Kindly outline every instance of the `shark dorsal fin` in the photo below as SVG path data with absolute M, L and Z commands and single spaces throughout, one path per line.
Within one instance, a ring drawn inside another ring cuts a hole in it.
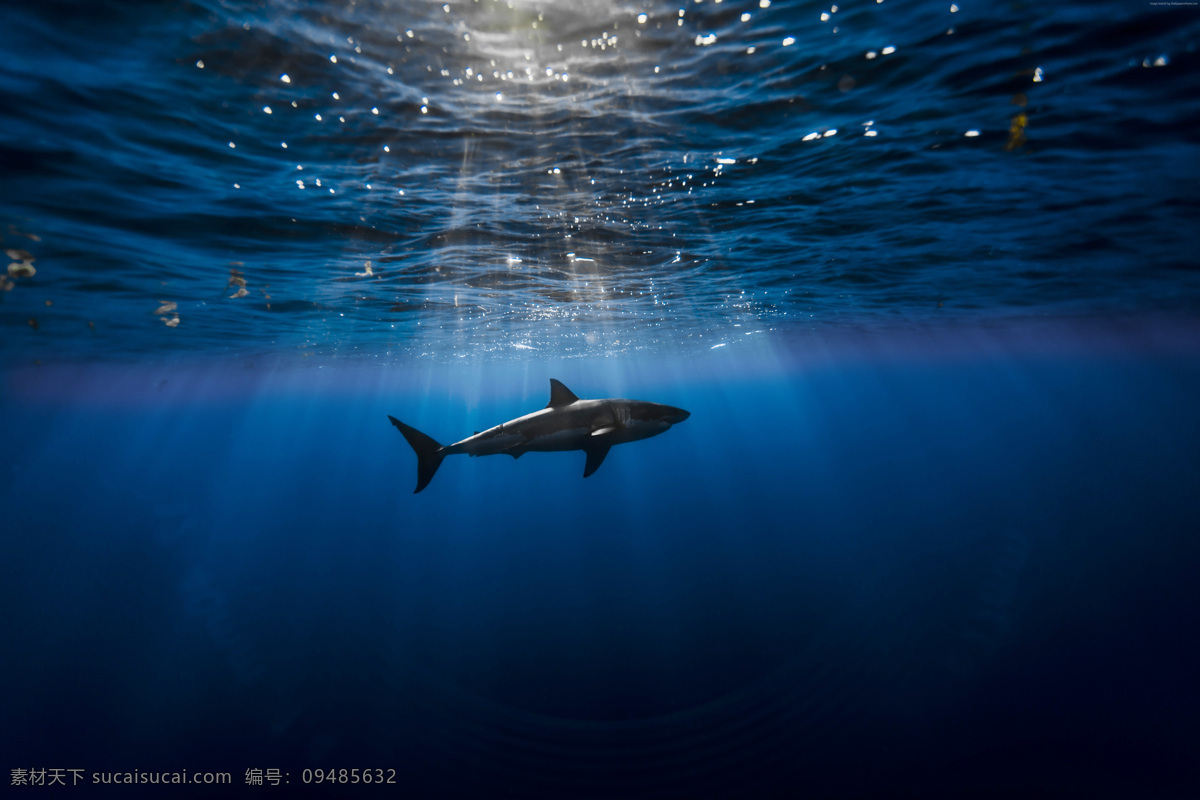
M 569 405 L 579 400 L 577 396 L 561 382 L 555 379 L 550 379 L 551 392 L 549 402 L 546 408 L 557 408 Z

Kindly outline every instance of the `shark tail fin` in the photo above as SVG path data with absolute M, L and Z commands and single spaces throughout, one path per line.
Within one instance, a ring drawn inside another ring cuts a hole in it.
M 428 485 L 445 457 L 442 446 L 429 436 L 389 415 L 389 420 L 401 432 L 416 454 L 418 459 L 417 478 L 417 483 L 414 493 L 419 493 Z

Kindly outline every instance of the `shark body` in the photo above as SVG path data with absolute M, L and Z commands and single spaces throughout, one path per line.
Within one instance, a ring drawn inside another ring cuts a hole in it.
M 552 379 L 550 400 L 545 408 L 509 421 L 444 447 L 422 432 L 389 415 L 389 420 L 400 431 L 416 453 L 418 460 L 417 484 L 414 493 L 423 491 L 446 456 L 463 453 L 473 456 L 504 454 L 517 458 L 529 451 L 544 452 L 582 450 L 587 454 L 583 477 L 588 477 L 598 469 L 612 446 L 652 437 L 687 419 L 691 413 L 679 408 L 651 402 L 622 399 L 580 399 L 558 380 Z

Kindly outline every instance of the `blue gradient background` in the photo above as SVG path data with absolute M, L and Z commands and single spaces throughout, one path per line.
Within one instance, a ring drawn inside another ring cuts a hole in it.
M 455 368 L 277 368 L 268 363 L 26 368 L 8 373 L 0 433 L 6 443 L 4 577 L 7 701 L 4 751 L 11 761 L 102 769 L 209 769 L 284 768 L 296 787 L 302 768 L 390 765 L 417 796 L 767 796 L 787 788 L 827 796 L 1182 795 L 1195 777 L 1197 626 L 1196 470 L 1200 365 L 1193 351 L 1163 346 L 1195 331 L 1142 330 L 1136 339 L 1056 329 L 1025 337 L 994 332 L 820 341 L 691 360 L 609 359 Z M 584 482 L 581 453 L 448 460 L 425 493 L 412 495 L 416 458 L 385 418 L 396 413 L 445 440 L 543 404 L 542 374 L 559 376 L 581 395 L 638 394 L 688 407 L 692 418 L 656 439 L 615 449 L 601 470 Z
M 231 772 L 234 796 L 612 798 L 1188 798 L 1200 783 L 1200 341 L 1197 224 L 1200 11 L 1125 0 L 1083 3 L 859 1 L 830 6 L 806 2 L 494 2 L 169 0 L 151 3 L 5 2 L 0 8 L 0 241 L 17 266 L 0 295 L 0 783 L 16 769 Z M 546 405 L 551 377 L 585 397 L 622 396 L 682 406 L 692 417 L 659 437 L 619 447 L 584 481 L 582 452 L 447 460 L 427 490 L 414 496 L 415 458 L 387 414 L 448 442 Z M 395 769 L 396 786 L 304 785 L 304 769 Z M 208 797 L 211 787 L 86 786 L 78 797 Z M 247 769 L 283 770 L 288 787 L 246 787 Z

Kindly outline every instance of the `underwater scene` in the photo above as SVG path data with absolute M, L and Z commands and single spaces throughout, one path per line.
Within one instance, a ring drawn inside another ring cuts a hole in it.
M 7 0 L 0 12 L 0 516 L 0 781 L 6 796 L 550 798 L 1184 798 L 1200 783 L 1200 4 L 1191 2 L 655 0 L 168 0 L 114 3 Z

